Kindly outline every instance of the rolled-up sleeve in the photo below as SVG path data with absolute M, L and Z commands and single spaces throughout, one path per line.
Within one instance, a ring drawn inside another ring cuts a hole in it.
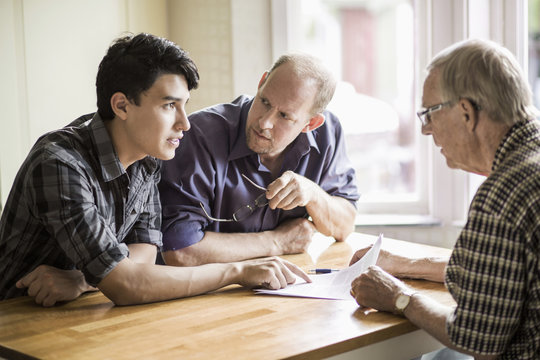
M 211 158 L 212 152 L 208 151 L 204 138 L 197 128 L 193 127 L 191 131 L 183 140 L 176 152 L 174 159 L 163 162 L 162 171 L 162 179 L 158 186 L 162 205 L 162 222 L 163 244 L 162 251 L 176 250 L 184 248 L 201 241 L 204 236 L 204 230 L 209 222 L 198 203 L 203 205 L 208 212 L 211 207 L 210 199 L 214 198 L 215 177 L 216 171 L 214 165 L 217 160 Z

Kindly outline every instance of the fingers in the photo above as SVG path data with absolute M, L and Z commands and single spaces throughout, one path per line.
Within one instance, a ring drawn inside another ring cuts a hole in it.
M 309 183 L 307 179 L 298 175 L 291 171 L 287 171 L 268 186 L 267 197 L 269 200 L 269 206 L 273 209 L 279 208 L 286 210 L 290 210 L 299 206 L 305 206 L 309 201 Z
M 306 282 L 311 283 L 312 281 L 310 277 L 300 268 L 296 265 L 285 260 L 282 260 L 287 269 L 291 271 L 293 273 L 305 280 Z M 290 284 L 294 283 L 295 279 L 293 275 L 292 280 L 292 281 L 288 283 Z
M 288 284 L 287 278 L 281 268 L 280 271 L 276 271 L 274 274 L 274 277 L 277 281 L 276 285 L 279 285 L 273 289 L 278 289 L 285 288 Z
M 369 247 L 356 251 L 354 255 L 352 257 L 350 261 L 349 266 L 350 266 L 357 262 L 358 261 L 371 249 L 372 245 L 369 246 Z
M 41 305 L 47 307 L 53 306 L 56 302 L 55 296 L 51 293 L 52 289 L 51 289 L 39 278 L 40 270 L 35 270 L 30 273 L 17 282 L 17 287 L 22 288 L 27 287 L 28 296 L 33 297 L 36 304 Z
M 50 289 L 41 282 L 36 280 L 29 284 L 27 292 L 30 297 L 34 297 L 35 303 L 42 306 L 47 307 L 53 306 L 56 302 L 56 298 L 51 292 L 52 290 Z
M 51 307 L 55 305 L 56 304 L 56 300 L 53 296 L 49 295 L 48 296 L 44 298 L 41 304 L 42 306 L 47 307 Z
M 19 288 L 27 288 L 27 294 L 31 297 L 33 297 L 35 302 L 43 306 L 52 306 L 59 301 L 72 300 L 79 296 L 82 291 L 81 281 L 85 282 L 79 270 L 62 270 L 46 265 L 41 265 L 17 281 L 16 286 Z
M 278 178 L 271 183 L 267 188 L 267 197 L 272 198 L 288 184 L 292 178 L 294 173 L 293 174 L 291 171 L 287 171 L 284 173 Z
M 293 191 L 296 190 L 290 187 L 287 187 L 283 189 L 275 196 L 269 201 L 269 206 L 273 209 L 279 208 L 285 210 L 290 210 L 295 208 L 299 206 L 302 206 L 303 200 L 299 195 L 298 191 Z
M 307 282 L 311 282 L 311 280 L 307 274 L 301 270 L 298 266 L 280 258 L 275 257 L 264 259 L 263 263 L 254 264 L 258 269 L 258 271 L 261 276 L 256 284 L 263 287 L 271 289 L 277 289 L 284 288 L 289 284 L 295 283 L 296 279 L 295 274 L 302 278 Z
M 29 287 L 29 285 L 33 283 L 37 277 L 37 269 L 35 269 L 29 273 L 16 282 L 16 287 L 19 288 L 24 288 Z

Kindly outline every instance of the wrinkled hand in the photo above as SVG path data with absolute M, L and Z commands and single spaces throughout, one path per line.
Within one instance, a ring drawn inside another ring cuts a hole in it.
M 278 178 L 271 183 L 267 188 L 266 196 L 269 201 L 269 208 L 274 209 L 279 208 L 285 210 L 290 210 L 299 207 L 306 206 L 312 199 L 320 190 L 318 186 L 310 180 L 291 171 L 286 171 Z
M 354 280 L 351 285 L 351 294 L 359 305 L 364 307 L 368 307 L 383 311 L 393 312 L 395 300 L 399 293 L 406 291 L 408 288 L 404 283 L 387 273 L 377 266 L 372 266 Z
M 15 283 L 17 288 L 27 288 L 28 295 L 34 298 L 36 303 L 46 307 L 53 306 L 56 302 L 73 300 L 80 296 L 83 292 L 97 290 L 97 289 L 87 284 L 81 271 L 77 270 L 64 270 L 46 265 L 41 265 Z
M 293 254 L 305 252 L 311 243 L 315 228 L 313 224 L 308 220 L 304 218 L 297 218 L 285 222 L 278 226 L 273 232 L 273 239 L 275 244 L 278 249 L 278 254 Z
M 240 273 L 239 285 L 249 287 L 262 287 L 270 289 L 278 289 L 283 288 L 290 284 L 294 283 L 296 279 L 294 275 L 295 274 L 307 281 L 311 282 L 309 276 L 296 265 L 278 257 L 271 257 L 244 261 L 237 263 L 241 268 Z

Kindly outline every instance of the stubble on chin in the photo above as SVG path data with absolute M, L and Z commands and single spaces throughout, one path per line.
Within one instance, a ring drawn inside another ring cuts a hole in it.
M 258 154 L 264 155 L 270 153 L 271 149 L 271 145 L 265 147 L 258 145 L 258 137 L 254 134 L 252 129 L 250 129 L 246 134 L 246 143 L 249 149 L 253 151 Z

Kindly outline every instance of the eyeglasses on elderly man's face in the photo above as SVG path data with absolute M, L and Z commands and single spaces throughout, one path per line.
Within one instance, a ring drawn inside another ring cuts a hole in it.
M 263 207 L 267 205 L 268 201 L 266 198 L 266 188 L 258 185 L 251 180 L 243 174 L 240 174 L 251 184 L 264 192 L 260 195 L 251 203 L 245 205 L 239 208 L 233 213 L 231 218 L 227 219 L 215 218 L 209 215 L 201 202 L 199 203 L 206 217 L 210 220 L 220 222 L 238 222 L 243 220 L 250 216 L 255 210 L 255 209 Z
M 417 112 L 418 117 L 421 122 L 422 126 L 427 126 L 431 121 L 431 114 L 442 109 L 445 106 L 447 106 L 451 104 L 451 102 L 443 102 L 423 109 Z
M 444 106 L 448 106 L 453 104 L 452 100 L 431 106 L 423 109 L 417 112 L 418 117 L 421 122 L 422 126 L 427 126 L 431 121 L 431 114 L 442 109 Z M 469 101 L 473 107 L 474 111 L 478 111 L 482 110 L 482 107 L 472 100 L 467 98 L 459 98 L 461 99 L 465 99 Z

